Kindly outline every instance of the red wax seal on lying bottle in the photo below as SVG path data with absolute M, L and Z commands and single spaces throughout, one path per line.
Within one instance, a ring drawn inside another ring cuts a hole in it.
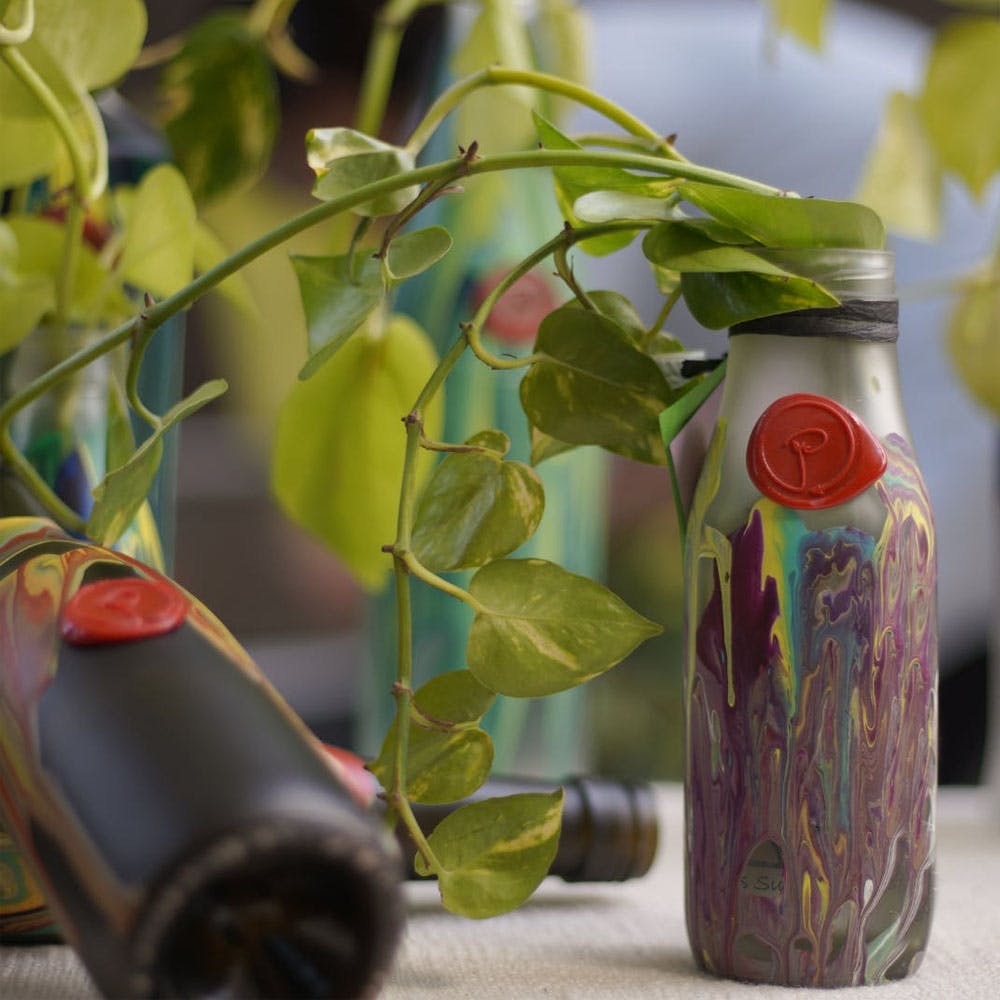
M 185 620 L 191 601 L 182 591 L 166 582 L 131 577 L 102 580 L 82 586 L 65 606 L 61 622 L 61 631 L 64 639 L 74 645 L 93 645 L 131 641 L 159 636 L 174 630 Z
M 887 466 L 887 456 L 880 443 L 856 415 L 835 401 L 819 395 L 796 393 L 779 398 L 767 408 L 757 421 L 749 438 L 746 461 L 750 478 L 763 495 L 786 507 L 798 509 L 821 509 L 844 503 L 867 489 L 879 479 Z

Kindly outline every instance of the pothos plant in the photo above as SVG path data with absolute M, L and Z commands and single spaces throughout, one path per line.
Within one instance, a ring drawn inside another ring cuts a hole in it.
M 0 353 L 84 324 L 96 331 L 85 347 L 67 351 L 0 405 L 0 456 L 39 507 L 70 531 L 112 546 L 145 503 L 168 429 L 224 392 L 222 380 L 208 382 L 161 415 L 140 399 L 138 376 L 149 341 L 163 324 L 213 289 L 244 299 L 237 279 L 244 265 L 309 228 L 343 215 L 354 219 L 353 236 L 338 255 L 293 259 L 308 327 L 309 351 L 282 418 L 275 458 L 275 484 L 288 509 L 338 504 L 338 474 L 351 456 L 315 452 L 317 397 L 328 421 L 345 420 L 338 406 L 352 397 L 362 444 L 366 419 L 384 419 L 384 400 L 408 391 L 401 419 L 395 535 L 382 549 L 394 576 L 398 625 L 397 716 L 372 767 L 384 787 L 390 823 L 403 823 L 417 846 L 417 870 L 437 877 L 445 907 L 468 916 L 487 917 L 523 903 L 548 870 L 560 835 L 561 792 L 487 800 L 457 809 L 426 838 L 415 821 L 411 803 L 457 802 L 480 788 L 490 769 L 493 747 L 479 723 L 496 696 L 541 696 L 572 688 L 607 670 L 659 629 L 601 585 L 542 560 L 511 557 L 542 519 L 545 490 L 532 467 L 509 459 L 506 434 L 486 427 L 464 441 L 440 441 L 442 389 L 459 360 L 468 353 L 498 373 L 519 371 L 522 408 L 532 427 L 535 461 L 587 444 L 673 471 L 668 444 L 724 376 L 724 366 L 684 379 L 678 375 L 680 343 L 663 329 L 680 298 L 704 325 L 717 329 L 755 317 L 836 304 L 838 299 L 815 282 L 775 263 L 769 248 L 883 247 L 886 233 L 876 212 L 859 204 L 804 198 L 760 182 L 689 162 L 671 140 L 579 83 L 529 66 L 509 0 L 482 0 L 472 36 L 492 56 L 435 100 L 403 144 L 378 138 L 400 36 L 410 16 L 429 0 L 392 0 L 383 10 L 366 70 L 359 129 L 319 126 L 305 137 L 317 204 L 228 255 L 199 224 L 192 189 L 203 199 L 258 171 L 274 137 L 273 63 L 298 75 L 309 69 L 287 35 L 288 0 L 260 0 L 245 12 L 219 13 L 141 59 L 163 59 L 168 131 L 184 174 L 169 164 L 153 168 L 134 189 L 106 190 L 106 140 L 91 92 L 119 79 L 138 57 L 146 25 L 140 0 L 0 0 L 0 90 L 6 139 L 0 186 L 12 189 L 0 227 Z M 500 279 L 439 358 L 424 330 L 392 311 L 393 291 L 455 250 L 447 229 L 419 224 L 420 212 L 438 197 L 460 197 L 470 178 L 531 169 L 550 169 L 565 225 Z M 86 516 L 69 505 L 14 444 L 10 426 L 19 413 L 107 355 L 124 355 L 117 410 L 108 410 L 109 465 Z M 535 110 L 536 146 L 499 154 L 479 146 L 473 135 L 449 158 L 417 165 L 435 131 L 477 93 L 510 86 L 588 107 L 607 118 L 611 132 L 573 138 Z M 414 585 L 435 587 L 473 609 L 465 665 L 413 690 L 411 596 Z M 570 297 L 541 322 L 533 350 L 523 358 L 497 354 L 483 334 L 493 306 L 522 276 L 551 260 Z M 608 253 L 639 239 L 663 300 L 658 317 L 647 327 L 623 295 L 584 287 L 572 269 L 571 252 Z M 571 4 L 552 0 L 542 5 L 563 33 L 573 30 Z M 135 448 L 127 432 L 129 410 L 148 425 L 149 435 Z M 440 575 L 458 569 L 475 571 L 467 588 Z

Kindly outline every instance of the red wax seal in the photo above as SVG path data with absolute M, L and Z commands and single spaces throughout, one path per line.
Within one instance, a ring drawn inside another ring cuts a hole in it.
M 746 461 L 750 477 L 762 494 L 786 507 L 800 509 L 821 509 L 844 503 L 867 489 L 880 478 L 887 465 L 887 456 L 880 443 L 855 414 L 839 404 L 823 396 L 798 393 L 779 398 L 764 411 L 753 428 L 747 447 Z
M 378 782 L 374 775 L 366 769 L 364 760 L 350 751 L 328 744 L 323 744 L 338 776 L 354 800 L 364 808 L 369 808 L 374 802 L 378 789 Z
M 189 610 L 190 600 L 183 592 L 168 583 L 141 578 L 124 578 L 98 581 L 81 587 L 65 606 L 60 627 L 63 638 L 72 645 L 92 645 L 132 641 L 162 635 L 175 629 L 183 622 Z
M 532 271 L 523 276 L 501 295 L 488 316 L 485 326 L 489 333 L 505 343 L 515 346 L 533 342 L 541 321 L 557 306 L 551 284 L 539 273 Z M 475 287 L 472 299 L 473 307 L 477 308 L 507 274 L 507 269 L 502 268 L 485 276 Z

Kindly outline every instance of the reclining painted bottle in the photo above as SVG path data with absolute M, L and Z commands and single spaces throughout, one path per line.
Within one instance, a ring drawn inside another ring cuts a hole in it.
M 791 985 L 832 987 L 900 979 L 919 966 L 929 931 L 933 891 L 937 670 L 935 539 L 928 497 L 913 453 L 899 391 L 896 353 L 897 317 L 891 254 L 878 250 L 774 251 L 776 262 L 818 280 L 840 298 L 841 306 L 756 319 L 731 328 L 729 364 L 720 415 L 693 502 L 687 539 L 686 766 L 686 908 L 690 943 L 699 965 L 721 976 Z

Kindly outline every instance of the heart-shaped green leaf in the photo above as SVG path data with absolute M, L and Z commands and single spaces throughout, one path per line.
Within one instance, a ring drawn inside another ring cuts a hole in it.
M 406 777 L 406 795 L 411 801 L 429 804 L 438 804 L 454 802 L 472 795 L 486 780 L 493 762 L 493 746 L 489 736 L 480 728 L 429 729 L 411 721 L 407 742 Z M 378 778 L 383 787 L 391 787 L 397 743 L 395 725 L 385 739 L 378 758 L 370 765 L 370 769 Z
M 330 200 L 347 194 L 369 183 L 399 175 L 413 169 L 415 165 L 414 157 L 408 151 L 348 128 L 337 127 L 310 130 L 306 137 L 307 162 L 318 178 L 313 189 L 313 195 L 322 200 Z M 353 210 L 364 217 L 394 214 L 411 202 L 418 192 L 417 186 L 411 186 L 383 195 Z
M 545 460 L 575 449 L 577 445 L 562 442 L 532 426 L 531 431 L 531 444 L 530 459 L 532 466 L 536 466 Z
M 783 276 L 789 274 L 778 266 L 754 253 L 746 247 L 718 243 L 700 227 L 684 222 L 665 222 L 650 230 L 643 239 L 643 253 L 652 263 L 681 273 L 694 272 L 753 272 Z
M 854 203 L 805 198 L 770 196 L 722 186 L 687 181 L 678 189 L 681 196 L 723 224 L 747 234 L 751 239 L 767 246 L 794 248 L 848 248 L 881 249 L 885 244 L 885 227 L 878 215 L 866 206 Z
M 123 279 L 141 291 L 149 291 L 159 297 L 169 296 L 191 281 L 193 272 L 196 225 L 196 210 L 193 199 L 183 176 L 177 168 L 169 164 L 160 164 L 148 171 L 128 198 L 123 191 L 117 193 L 117 203 L 126 221 L 121 253 L 117 268 Z
M 617 323 L 597 313 L 568 306 L 550 313 L 540 326 L 536 347 L 540 359 L 531 365 L 520 386 L 521 404 L 531 423 L 550 436 L 570 444 L 598 444 L 607 449 L 643 461 L 661 465 L 665 460 L 658 427 L 658 413 L 671 401 L 672 394 L 657 365 L 638 349 Z
M 924 131 L 917 101 L 909 95 L 898 91 L 889 96 L 877 140 L 868 156 L 857 198 L 877 211 L 889 226 L 898 232 L 921 239 L 932 239 L 939 233 L 942 195 L 942 179 L 940 166 Z
M 487 689 L 466 669 L 440 674 L 415 692 L 409 731 L 406 767 L 407 784 L 406 793 L 410 800 L 427 803 L 445 803 L 468 797 L 480 787 L 488 775 L 493 756 L 492 743 L 486 733 L 475 727 L 495 700 L 495 693 Z M 385 788 L 392 786 L 397 744 L 396 729 L 394 725 L 387 735 L 378 758 L 370 767 Z
M 165 66 L 160 85 L 166 109 L 164 130 L 197 202 L 210 201 L 229 191 L 251 184 L 262 174 L 269 161 L 277 129 L 278 118 L 277 79 L 260 37 L 251 31 L 244 16 L 233 13 L 216 13 L 205 18 L 190 31 L 180 52 Z
M 433 226 L 396 236 L 388 248 L 386 263 L 391 276 L 397 280 L 403 280 L 419 274 L 431 267 L 446 255 L 452 246 L 452 239 L 448 230 L 441 226 Z
M 405 441 L 401 418 L 406 415 L 438 363 L 432 343 L 420 328 L 405 316 L 392 316 L 381 331 L 369 330 L 349 340 L 310 380 L 295 383 L 279 414 L 272 464 L 272 489 L 286 513 L 297 523 L 320 538 L 369 590 L 382 588 L 392 563 L 380 548 L 394 539 Z M 423 415 L 425 432 L 432 438 L 441 433 L 442 404 L 439 396 Z M 417 480 L 421 484 L 430 470 L 429 457 L 421 456 Z
M 946 170 L 954 171 L 977 197 L 981 197 L 990 181 L 1000 168 L 1000 130 L 997 126 L 1000 110 L 1000 22 L 994 9 L 994 17 L 971 17 L 958 19 L 947 24 L 938 32 L 928 64 L 924 88 L 920 103 L 924 123 L 940 164 Z
M 187 397 L 176 404 L 162 417 L 161 424 L 142 444 L 123 465 L 110 472 L 93 490 L 94 504 L 87 525 L 87 535 L 99 544 L 110 546 L 115 543 L 131 522 L 145 501 L 157 471 L 162 454 L 163 436 L 176 424 L 223 394 L 227 388 L 225 380 L 217 379 L 203 384 Z
M 553 793 L 531 793 L 484 800 L 463 806 L 446 817 L 431 834 L 428 843 L 445 870 L 439 875 L 439 888 L 444 906 L 452 912 L 472 918 L 486 918 L 514 909 L 529 897 L 548 872 L 557 850 L 561 826 L 563 794 L 561 789 Z M 418 874 L 431 874 L 418 854 L 415 864 Z
M 478 571 L 471 581 L 470 592 L 479 604 L 468 640 L 467 661 L 470 670 L 485 686 L 500 693 L 520 697 L 542 696 L 571 688 L 610 669 L 644 640 L 662 631 L 659 626 L 633 611 L 623 601 L 600 584 L 539 559 L 507 560 L 492 562 Z
M 640 343 L 646 335 L 646 329 L 634 306 L 626 296 L 614 290 L 594 290 L 587 293 L 588 297 L 599 313 L 619 326 L 633 343 Z M 571 308 L 582 308 L 581 303 L 574 299 L 566 305 Z
M 544 510 L 544 490 L 538 475 L 528 466 L 520 462 L 506 461 L 495 451 L 448 454 L 437 466 L 421 498 L 416 514 L 412 542 L 413 551 L 422 563 L 433 570 L 446 571 L 477 567 L 513 551 L 530 538 L 538 527 Z M 487 435 L 475 435 L 466 442 L 472 446 L 491 447 Z
M 479 722 L 491 706 L 496 697 L 495 693 L 481 684 L 469 670 L 461 669 L 441 674 L 428 681 L 416 691 L 414 697 L 415 713 L 428 727 L 439 723 L 444 729 L 456 725 L 471 724 Z
M 311 257 L 292 255 L 290 259 L 297 277 L 307 325 L 310 356 L 298 376 L 302 381 L 313 376 L 326 362 L 357 331 L 368 316 L 383 302 L 385 294 L 381 268 L 377 260 L 365 255 L 353 261 L 346 255 L 331 257 Z
M 684 273 L 681 282 L 684 299 L 694 318 L 708 329 L 719 329 L 753 319 L 803 309 L 839 306 L 839 300 L 812 280 L 787 274 L 781 275 L 737 272 L 733 273 Z

